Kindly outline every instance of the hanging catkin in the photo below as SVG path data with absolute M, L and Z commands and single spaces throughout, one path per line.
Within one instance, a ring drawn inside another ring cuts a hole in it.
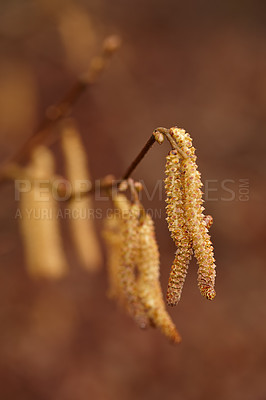
M 212 245 L 206 224 L 204 220 L 203 210 L 204 210 L 201 190 L 202 184 L 196 161 L 195 149 L 192 145 L 192 141 L 190 135 L 181 129 L 175 128 L 171 128 L 170 132 L 179 147 L 186 156 L 181 159 L 180 165 L 182 180 L 181 182 L 184 194 L 183 210 L 184 210 L 185 221 L 189 235 L 192 241 L 193 250 L 199 266 L 198 271 L 198 284 L 201 294 L 211 301 L 215 296 L 215 291 L 214 287 L 215 281 L 215 262 Z
M 30 274 L 37 277 L 60 278 L 66 271 L 67 267 L 67 263 L 63 249 L 58 217 L 58 206 L 49 188 L 52 182 L 54 171 L 54 161 L 53 156 L 49 149 L 43 146 L 39 146 L 33 151 L 31 161 L 27 169 L 30 176 L 34 178 L 30 191 L 21 193 L 21 200 L 20 205 L 22 218 L 20 219 L 22 236 L 24 247 L 27 268 Z M 41 187 L 41 184 L 46 184 L 45 188 Z
M 109 298 L 116 299 L 120 299 L 122 295 L 121 291 L 121 287 L 118 276 L 119 276 L 119 270 L 121 255 L 122 238 L 121 231 L 121 222 L 119 218 L 113 212 L 105 219 L 102 234 L 102 235 L 106 243 L 107 251 L 107 262 L 108 284 L 108 290 L 107 294 Z
M 165 183 L 166 194 L 167 196 L 166 200 L 167 204 L 166 208 L 168 225 L 170 233 L 177 247 L 175 258 L 171 268 L 167 291 L 167 304 L 173 306 L 179 302 L 181 295 L 185 279 L 187 273 L 188 265 L 192 255 L 191 245 L 185 221 L 185 217 L 183 207 L 184 198 L 183 197 L 183 190 L 181 181 L 180 162 L 180 156 L 177 150 L 171 150 L 166 159 L 166 165 L 165 172 L 166 176 Z
M 165 308 L 159 277 L 160 274 L 159 269 L 159 251 L 155 236 L 154 225 L 152 218 L 149 215 L 145 214 L 139 228 L 138 267 L 138 276 L 137 285 L 139 296 L 146 310 L 148 316 L 154 326 L 159 328 L 170 340 L 176 343 L 180 342 L 181 338 L 171 318 Z
M 108 296 L 112 298 L 116 298 L 119 302 L 125 305 L 126 301 L 120 277 L 121 252 L 124 242 L 122 234 L 123 224 L 123 219 L 127 217 L 130 211 L 131 204 L 124 194 L 117 194 L 113 197 L 115 209 L 108 213 L 104 221 L 102 234 L 107 245 L 107 261 L 108 283 Z
M 138 292 L 136 278 L 139 239 L 138 230 L 140 213 L 140 209 L 139 205 L 129 203 L 125 196 L 121 194 L 114 197 L 113 200 L 120 223 L 121 246 L 120 253 L 120 260 L 117 272 L 118 279 L 121 290 L 121 296 L 120 301 L 124 306 L 130 315 L 133 317 L 140 327 L 145 328 L 148 324 L 148 319 L 145 312 L 144 307 L 139 297 Z
M 93 218 L 95 214 L 93 208 L 92 200 L 88 196 L 83 198 L 75 195 L 73 200 L 69 202 L 68 206 L 70 210 L 70 222 L 72 238 L 81 262 L 87 269 L 92 270 L 97 269 L 102 263 L 101 252 L 97 236 L 96 236 Z M 65 164 L 66 174 L 74 192 L 78 193 L 89 188 L 91 184 L 87 162 L 87 157 L 85 149 L 78 131 L 73 121 L 69 119 L 62 124 L 62 147 L 65 160 Z

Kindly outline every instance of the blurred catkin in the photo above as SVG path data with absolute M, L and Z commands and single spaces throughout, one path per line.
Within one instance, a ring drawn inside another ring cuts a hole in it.
M 72 238 L 81 262 L 88 270 L 94 270 L 99 268 L 102 263 L 102 258 L 100 246 L 96 235 L 93 217 L 94 216 L 92 199 L 89 196 L 83 197 L 77 194 L 90 188 L 91 184 L 86 152 L 78 131 L 73 120 L 67 119 L 62 125 L 62 146 L 65 162 L 66 175 L 70 183 L 75 194 L 74 199 L 69 202 L 68 206 L 70 210 L 70 225 Z
M 91 19 L 89 15 L 84 8 L 74 2 L 70 3 L 68 2 L 56 15 L 58 22 L 58 31 L 65 50 L 65 55 L 67 63 L 74 71 L 79 73 L 88 67 L 96 41 L 96 32 Z
M 54 159 L 52 154 L 49 149 L 43 146 L 39 146 L 33 151 L 30 163 L 27 168 L 30 176 L 34 178 L 31 184 L 31 190 L 20 193 L 21 199 L 20 203 L 21 213 L 20 225 L 24 247 L 27 268 L 30 274 L 37 277 L 58 278 L 62 276 L 67 270 L 67 263 L 64 252 L 62 242 L 58 217 L 58 206 L 49 188 L 51 185 L 54 173 Z M 41 183 L 46 184 L 45 188 L 41 187 Z
M 178 343 L 181 339 L 170 316 L 166 311 L 159 279 L 159 251 L 155 236 L 154 224 L 150 216 L 146 214 L 140 203 L 131 204 L 124 194 L 120 194 L 113 197 L 115 210 L 105 221 L 103 234 L 107 244 L 109 286 L 109 290 L 108 294 L 119 302 L 136 321 L 140 327 L 145 327 L 150 324 L 159 329 L 174 343 Z
M 144 306 L 151 323 L 162 331 L 169 339 L 175 343 L 180 342 L 181 338 L 170 316 L 166 311 L 159 279 L 160 273 L 159 251 L 155 235 L 154 224 L 152 219 L 149 215 L 145 214 L 139 228 L 138 234 L 139 238 L 138 255 L 138 275 L 137 286 L 140 299 Z
M 118 275 L 119 275 L 120 255 L 122 243 L 121 226 L 121 222 L 119 218 L 112 212 L 109 217 L 105 219 L 103 228 L 102 235 L 106 243 L 107 253 L 107 263 L 108 285 L 108 290 L 107 294 L 109 298 L 115 299 L 119 299 L 122 295 L 121 290 L 121 286 Z
M 139 297 L 136 277 L 137 271 L 139 237 L 138 230 L 140 214 L 140 208 L 138 204 L 130 204 L 124 195 L 118 195 L 113 198 L 115 208 L 118 212 L 120 223 L 121 244 L 120 253 L 120 260 L 117 274 L 121 289 L 122 297 L 122 302 L 130 315 L 131 315 L 140 327 L 143 328 L 148 325 L 148 319 L 143 305 Z
M 115 209 L 104 219 L 102 234 L 107 246 L 107 261 L 108 283 L 108 296 L 117 300 L 120 304 L 125 305 L 125 298 L 120 277 L 121 251 L 123 244 L 122 228 L 123 224 L 122 220 L 130 211 L 131 205 L 125 195 L 121 194 L 115 194 L 113 197 Z

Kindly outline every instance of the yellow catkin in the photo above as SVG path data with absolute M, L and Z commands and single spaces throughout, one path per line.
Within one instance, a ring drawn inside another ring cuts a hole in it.
M 191 259 L 192 253 L 189 235 L 188 235 L 183 207 L 183 191 L 181 179 L 180 166 L 181 161 L 179 153 L 175 150 L 171 150 L 167 157 L 165 172 L 166 176 L 165 183 L 167 208 L 166 206 L 168 227 L 171 235 L 177 247 L 175 258 L 171 268 L 167 291 L 167 304 L 173 306 L 179 302 L 181 296 L 182 290 L 187 272 L 189 262 Z
M 53 156 L 49 149 L 43 146 L 39 146 L 33 151 L 31 162 L 26 170 L 33 179 L 31 190 L 21 193 L 21 200 L 20 204 L 22 217 L 20 221 L 27 268 L 30 274 L 37 277 L 58 278 L 65 274 L 67 267 L 67 263 L 63 249 L 58 216 L 58 206 L 49 189 L 47 183 L 51 183 L 54 173 L 54 161 Z M 46 184 L 45 188 L 40 187 L 40 183 Z
M 120 261 L 121 253 L 122 240 L 121 231 L 121 222 L 119 218 L 113 213 L 106 218 L 104 222 L 104 226 L 102 231 L 102 235 L 106 243 L 107 251 L 107 262 L 108 284 L 108 290 L 107 294 L 109 298 L 115 299 L 116 297 L 118 300 L 121 295 L 121 290 L 120 283 L 118 278 Z
M 186 251 L 187 256 L 184 262 L 184 253 L 182 256 L 182 247 L 177 249 L 174 261 L 171 269 L 167 291 L 167 299 L 168 305 L 174 306 L 178 303 L 181 297 L 182 291 L 187 273 L 188 265 L 193 253 L 192 246 L 192 242 L 189 238 L 189 242 L 186 243 L 188 236 L 183 242 L 187 244 Z M 208 215 L 204 217 L 204 221 L 208 230 L 212 226 L 213 220 L 212 216 Z
M 94 214 L 93 209 L 92 199 L 88 197 L 81 197 L 77 194 L 73 200 L 69 202 L 68 207 L 70 210 L 70 224 L 72 237 L 77 253 L 82 264 L 90 271 L 97 269 L 102 265 L 102 258 L 101 251 L 95 230 L 93 218 Z M 62 146 L 65 162 L 66 175 L 72 186 L 72 190 L 76 193 L 88 189 L 91 185 L 89 172 L 87 162 L 87 155 L 79 133 L 73 121 L 68 119 L 62 126 Z
M 182 185 L 184 194 L 184 202 L 183 206 L 186 224 L 190 236 L 192 241 L 193 250 L 199 266 L 198 271 L 198 284 L 201 294 L 211 301 L 216 295 L 214 287 L 216 271 L 215 273 L 215 262 L 212 245 L 204 217 L 203 213 L 204 207 L 202 206 L 203 202 L 201 189 L 202 185 L 200 173 L 199 173 L 196 161 L 195 149 L 192 145 L 192 141 L 190 135 L 181 129 L 175 128 L 171 128 L 170 133 L 176 141 L 179 147 L 186 156 L 186 158 L 182 158 L 180 166 L 181 166 Z
M 118 195 L 113 199 L 116 209 L 115 211 L 120 220 L 121 230 L 120 232 L 121 236 L 121 246 L 120 261 L 117 272 L 118 280 L 122 295 L 121 301 L 128 312 L 135 320 L 142 329 L 148 325 L 148 319 L 145 312 L 143 304 L 141 302 L 138 294 L 136 278 L 137 260 L 139 240 L 138 233 L 138 229 L 140 213 L 140 207 L 135 204 L 131 205 L 124 195 Z
M 115 209 L 112 213 L 108 213 L 108 217 L 104 221 L 102 235 L 106 243 L 107 247 L 107 261 L 108 283 L 108 296 L 111 298 L 115 298 L 122 303 L 125 302 L 124 295 L 119 277 L 119 272 L 121 260 L 121 251 L 123 244 L 122 230 L 123 222 L 122 223 L 123 218 L 126 218 L 130 211 L 131 205 L 125 195 L 118 194 L 114 196 L 114 201 Z
M 160 274 L 159 269 L 159 251 L 155 236 L 154 225 L 153 221 L 149 215 L 145 215 L 139 229 L 138 268 L 139 275 L 138 278 L 137 285 L 139 296 L 146 310 L 148 316 L 152 324 L 160 329 L 172 342 L 176 343 L 180 342 L 181 338 L 171 318 L 165 308 L 159 277 Z

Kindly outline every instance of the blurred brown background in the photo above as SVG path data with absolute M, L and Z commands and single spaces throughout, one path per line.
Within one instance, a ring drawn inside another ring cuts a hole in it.
M 43 0 L 27 1 L 16 0 L 0 2 L 0 155 L 2 162 L 15 153 L 36 128 L 47 106 L 55 102 L 87 66 L 91 57 L 97 53 L 104 37 L 113 32 L 122 36 L 123 46 L 99 82 L 81 98 L 74 111 L 87 148 L 93 176 L 97 178 L 111 172 L 119 177 L 156 127 L 177 125 L 191 132 L 196 147 L 203 179 L 209 187 L 206 211 L 213 215 L 215 223 L 211 231 L 217 260 L 217 298 L 211 303 L 200 296 L 196 282 L 196 264 L 192 263 L 179 306 L 170 312 L 183 338 L 182 344 L 173 348 L 157 330 L 143 332 L 106 297 L 107 284 L 105 267 L 97 274 L 90 276 L 78 263 L 72 250 L 66 221 L 63 221 L 65 244 L 71 267 L 70 274 L 60 282 L 36 282 L 27 277 L 15 213 L 18 205 L 14 200 L 14 189 L 12 185 L 1 187 L 0 267 L 0 400 L 40 400 L 44 399 L 67 400 L 161 399 L 190 400 L 203 399 L 262 400 L 266 399 L 266 323 L 265 212 L 266 40 L 266 3 L 261 1 L 243 1 L 115 0 Z M 164 174 L 164 157 L 168 150 L 168 144 L 154 147 L 133 175 L 137 179 L 143 179 L 150 193 Z M 161 253 L 162 283 L 165 292 L 170 264 L 173 258 L 174 247 L 167 231 L 164 212 L 155 220 Z M 158 194 L 151 200 L 143 198 L 147 208 L 163 210 L 165 201 Z M 248 198 L 242 202 L 240 197 L 241 179 L 248 181 Z M 103 201 L 96 201 L 95 208 L 105 210 L 108 205 Z M 96 219 L 97 229 L 101 228 L 101 219 Z

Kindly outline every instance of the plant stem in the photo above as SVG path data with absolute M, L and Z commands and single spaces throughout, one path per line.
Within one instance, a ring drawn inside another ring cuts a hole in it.
M 121 182 L 129 179 L 132 173 L 136 168 L 154 144 L 156 140 L 156 135 L 158 132 L 164 135 L 172 146 L 172 148 L 178 150 L 183 157 L 187 157 L 179 148 L 177 144 L 169 132 L 169 129 L 160 127 L 154 130 L 153 133 L 137 156 L 130 165 L 121 179 L 113 179 L 112 177 L 108 176 L 95 185 L 96 184 L 92 184 L 90 188 L 86 191 L 78 193 L 72 193 L 68 200 L 72 200 L 76 198 L 77 195 L 82 197 L 91 194 L 95 193 L 95 191 L 101 189 L 105 190 L 109 190 L 113 187 L 117 187 Z M 18 179 L 22 176 L 27 177 L 27 173 L 23 168 L 16 164 L 10 164 L 10 168 L 7 168 L 4 175 L 0 179 L 0 184 L 2 180 Z M 65 190 L 64 186 L 59 190 L 58 189 L 58 194 L 64 195 Z M 31 180 L 30 176 L 27 178 Z M 160 140 L 159 143 L 163 143 Z M 131 184 L 132 187 L 132 181 Z
M 121 179 L 109 181 L 103 180 L 103 182 L 98 185 L 92 184 L 91 188 L 87 191 L 86 192 L 82 192 L 81 196 L 85 196 L 89 194 L 93 194 L 96 190 L 101 189 L 108 190 L 113 187 L 115 186 L 117 187 L 122 181 L 126 180 L 130 177 L 132 173 L 144 157 L 151 148 L 155 142 L 156 140 L 154 135 L 152 135 L 148 140 L 140 152 L 130 165 Z M 70 200 L 74 198 L 76 194 L 74 192 L 71 196 Z
M 130 177 L 132 173 L 144 157 L 150 149 L 155 142 L 155 138 L 154 135 L 152 135 L 147 142 L 136 158 L 134 160 L 128 168 L 124 175 L 123 174 L 122 180 L 126 180 Z

